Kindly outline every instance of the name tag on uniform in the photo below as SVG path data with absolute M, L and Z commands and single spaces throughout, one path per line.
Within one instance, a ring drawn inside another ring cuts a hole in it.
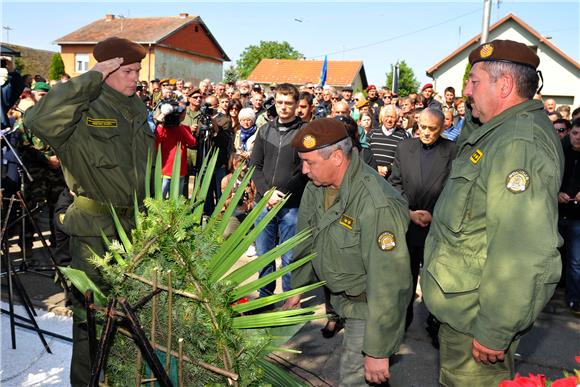
M 116 128 L 117 126 L 117 119 L 97 118 L 87 117 L 86 122 L 88 126 L 100 128 Z
M 470 160 L 474 165 L 478 163 L 483 156 L 485 154 L 479 149 L 478 149 L 470 156 Z
M 350 230 L 352 230 L 353 229 L 354 219 L 350 217 L 347 215 L 343 214 L 340 219 L 339 222 L 339 224 Z

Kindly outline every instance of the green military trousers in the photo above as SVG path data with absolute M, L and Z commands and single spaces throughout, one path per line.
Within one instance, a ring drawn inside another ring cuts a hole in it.
M 73 387 L 88 386 L 90 379 L 90 359 L 86 319 L 78 316 L 76 312 L 73 316 L 73 347 L 70 374 L 70 382 Z M 106 249 L 103 241 L 101 237 L 87 237 L 71 236 L 70 241 L 70 251 L 72 259 L 71 267 L 85 272 L 92 281 L 106 294 L 108 293 L 100 275 L 94 266 L 91 265 L 88 260 L 92 255 L 91 249 L 100 256 L 104 254 Z M 74 309 L 84 309 L 84 295 L 73 287 L 70 299 Z
M 449 387 L 461 387 L 465 386 L 476 387 L 494 387 L 504 380 L 511 380 L 514 375 L 514 355 L 520 340 L 513 341 L 506 353 L 504 361 L 489 365 L 477 363 L 472 356 L 472 345 L 473 337 L 464 334 L 453 329 L 447 324 L 442 324 L 439 331 L 440 353 L 440 373 L 439 382 L 442 386 Z
M 364 362 L 363 345 L 366 327 L 366 321 L 358 319 L 349 319 L 345 320 L 345 325 L 340 364 L 340 372 L 339 387 L 366 387 L 370 385 L 365 382 L 364 369 Z M 379 386 L 389 386 L 388 382 Z

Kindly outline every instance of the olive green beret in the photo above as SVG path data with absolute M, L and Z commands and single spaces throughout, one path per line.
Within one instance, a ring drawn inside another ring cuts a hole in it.
M 527 46 L 525 44 L 509 40 L 495 40 L 481 45 L 472 51 L 469 56 L 469 63 L 473 65 L 478 62 L 483 61 L 501 61 L 514 63 L 529 66 L 535 69 L 539 66 L 540 60 L 538 56 Z
M 98 62 L 101 62 L 118 57 L 124 58 L 123 65 L 139 62 L 146 56 L 146 51 L 144 47 L 139 44 L 124 38 L 110 37 L 98 43 L 93 50 L 93 55 Z
M 321 149 L 334 144 L 348 137 L 348 134 L 345 125 L 339 121 L 333 118 L 326 118 L 322 119 L 318 119 L 310 122 L 299 130 L 292 142 L 292 146 L 296 148 L 298 152 L 308 152 Z

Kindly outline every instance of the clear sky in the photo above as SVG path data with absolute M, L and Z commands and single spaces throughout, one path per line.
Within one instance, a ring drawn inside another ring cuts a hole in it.
M 329 60 L 363 60 L 369 84 L 381 86 L 385 84 L 385 74 L 397 60 L 405 60 L 413 69 L 421 84 L 430 81 L 424 71 L 480 32 L 484 0 L 471 0 L 450 2 L 434 1 L 407 1 L 403 2 L 385 1 L 351 2 L 308 1 L 200 2 L 134 1 L 123 2 L 69 1 L 52 1 L 0 0 L 2 4 L 2 41 L 40 49 L 58 51 L 59 47 L 51 42 L 107 14 L 122 15 L 126 17 L 175 16 L 182 12 L 200 16 L 232 61 L 223 66 L 235 63 L 244 48 L 261 40 L 287 41 L 308 59 L 323 59 L 327 53 Z M 544 36 L 550 36 L 552 42 L 577 62 L 580 57 L 580 2 L 576 0 L 560 1 L 529 1 L 493 0 L 491 24 L 511 12 Z

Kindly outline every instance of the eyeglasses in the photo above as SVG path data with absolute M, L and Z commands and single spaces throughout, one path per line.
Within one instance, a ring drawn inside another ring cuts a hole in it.
M 201 99 L 202 97 L 199 95 L 195 96 L 190 96 L 189 98 L 197 99 Z
M 567 131 L 567 129 L 565 128 L 555 128 L 558 133 L 563 133 Z
M 338 101 L 341 99 L 339 98 L 331 98 L 332 101 Z
M 166 83 L 165 83 L 161 85 L 164 87 L 168 87 L 170 85 Z

